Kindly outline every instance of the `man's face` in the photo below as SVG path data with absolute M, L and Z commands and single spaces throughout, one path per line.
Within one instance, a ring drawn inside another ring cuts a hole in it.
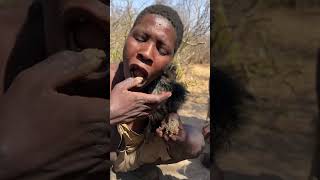
M 166 65 L 170 63 L 173 59 L 176 39 L 176 34 L 175 30 L 170 21 L 163 17 L 159 15 L 152 14 L 148 14 L 143 16 L 135 26 L 131 30 L 126 40 L 124 49 L 123 53 L 124 73 L 125 78 L 134 77 L 143 77 L 143 83 L 138 86 L 140 87 L 144 87 L 161 75 Z

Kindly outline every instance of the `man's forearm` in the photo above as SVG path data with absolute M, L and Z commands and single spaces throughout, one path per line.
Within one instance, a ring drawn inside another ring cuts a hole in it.
M 199 155 L 202 151 L 204 147 L 204 140 L 203 136 L 200 131 L 196 130 L 194 127 L 187 125 L 183 125 L 185 133 L 185 139 L 184 137 L 182 141 L 168 141 L 167 143 L 169 148 L 168 152 L 170 156 L 174 159 L 179 160 L 190 159 L 198 157 Z
M 109 121 L 110 125 L 114 126 L 115 125 L 121 122 L 119 118 L 120 117 L 117 117 L 116 113 L 113 106 L 111 105 L 113 104 L 109 104 L 108 108 L 109 112 Z
M 168 152 L 170 156 L 173 160 L 178 162 L 179 161 L 186 159 L 190 158 L 189 157 L 188 149 L 188 145 L 184 143 L 180 142 L 178 143 L 167 143 L 169 148 L 168 151 Z

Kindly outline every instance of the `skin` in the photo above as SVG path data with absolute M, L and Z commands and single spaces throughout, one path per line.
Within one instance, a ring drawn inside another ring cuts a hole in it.
M 54 30 L 46 27 L 51 26 L 60 26 L 53 21 L 54 25 L 42 20 L 50 17 L 49 9 L 41 15 L 39 10 L 48 8 L 39 6 L 29 9 L 32 1 L 17 1 L 17 4 L 13 5 L 11 9 L 1 11 L 1 28 L 1 38 L 7 40 L 0 45 L 0 62 L 1 66 L 0 81 L 0 115 L 1 119 L 0 124 L 1 129 L 0 138 L 0 179 L 42 179 L 67 178 L 80 179 L 106 177 L 107 173 L 103 169 L 110 164 L 107 159 L 108 141 L 106 118 L 108 112 L 105 107 L 109 102 L 102 98 L 91 98 L 76 96 L 70 96 L 57 92 L 58 88 L 96 72 L 104 63 L 105 55 L 93 61 L 89 61 L 83 54 L 66 50 L 74 50 L 66 46 L 67 42 L 63 41 L 55 42 L 45 41 L 47 34 L 54 34 Z M 91 79 L 94 81 L 101 81 L 106 78 Z M 95 18 L 107 22 L 101 16 Z M 102 48 L 92 44 L 91 48 Z M 107 7 L 102 2 L 99 6 Z M 52 44 L 60 48 L 54 49 Z M 62 5 L 68 1 L 61 1 Z M 62 15 L 58 19 L 65 19 Z M 60 39 L 66 39 L 63 35 Z M 45 30 L 41 32 L 42 26 Z
M 136 74 L 132 74 L 132 67 L 137 66 L 147 72 L 143 75 L 142 82 L 139 83 L 139 80 L 131 86 L 125 89 L 126 91 L 129 89 L 137 93 L 139 92 L 143 92 L 145 87 L 151 82 L 161 75 L 166 65 L 173 61 L 176 38 L 176 33 L 174 28 L 168 20 L 162 16 L 151 14 L 147 14 L 132 28 L 126 40 L 123 52 L 123 63 L 110 65 L 110 89 L 112 94 L 115 88 L 117 88 L 119 82 L 126 81 L 131 78 L 135 78 Z M 179 132 L 178 135 L 173 135 L 169 136 L 162 133 L 163 129 L 159 127 L 155 132 L 166 141 L 169 147 L 169 153 L 173 159 L 165 162 L 158 161 L 153 164 L 174 163 L 189 158 L 193 158 L 199 155 L 204 145 L 204 141 L 201 132 L 190 126 L 183 126 L 180 120 Z M 127 123 L 130 128 L 135 132 L 142 133 L 147 123 L 147 121 L 143 115 L 133 121 L 130 119 Z M 151 111 L 149 110 L 157 104 L 152 102 L 148 102 L 148 106 L 143 107 L 145 112 Z M 115 103 L 121 103 L 123 102 L 115 99 Z M 111 106 L 113 106 L 113 100 L 111 97 Z M 179 118 L 177 114 L 171 114 L 171 116 L 176 116 Z M 131 98 L 127 96 L 126 98 Z
M 107 42 L 109 17 L 107 2 L 102 0 L 45 0 L 29 9 L 32 0 L 18 0 L 8 9 L 0 9 L 0 36 L 3 40 L 0 45 L 0 179 L 101 179 L 107 177 L 109 172 L 105 168 L 110 167 L 109 154 L 112 148 L 110 138 L 109 107 L 110 102 L 108 98 L 107 80 L 107 69 L 104 70 L 106 57 L 103 51 Z M 86 50 L 98 56 L 95 58 L 87 58 L 86 53 L 81 52 L 87 48 L 93 48 L 101 50 Z M 119 123 L 123 120 L 124 114 L 119 113 L 116 117 Z M 134 83 L 132 81 L 118 83 L 123 86 Z M 129 96 L 138 98 L 139 94 L 129 94 Z M 113 93 L 117 95 L 123 92 L 119 90 Z M 121 105 L 112 110 L 122 109 Z M 124 98 L 123 102 L 127 102 Z
M 151 82 L 161 75 L 163 68 L 173 60 L 174 54 L 174 50 L 176 38 L 176 34 L 174 29 L 169 21 L 161 16 L 157 15 L 150 14 L 143 17 L 132 29 L 126 40 L 124 51 L 123 63 L 124 73 L 125 78 L 131 77 L 130 72 L 130 66 L 136 65 L 146 70 L 147 74 L 144 81 L 140 84 L 140 88 L 146 86 Z

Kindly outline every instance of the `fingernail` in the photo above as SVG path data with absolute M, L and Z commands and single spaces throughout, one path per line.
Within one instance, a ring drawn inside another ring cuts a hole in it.
M 106 62 L 106 57 L 103 51 L 95 49 L 86 49 L 79 53 L 85 58 L 85 62 L 81 64 L 80 68 L 84 68 L 86 69 L 91 66 L 95 66 L 103 63 Z
M 136 80 L 140 83 L 142 83 L 143 79 L 142 77 L 136 77 Z
M 172 93 L 171 92 L 167 92 L 168 97 L 171 97 L 172 95 Z
M 105 52 L 101 50 L 97 49 L 84 49 L 80 54 L 84 55 L 87 60 L 88 58 L 89 62 L 92 61 L 104 62 L 106 58 Z

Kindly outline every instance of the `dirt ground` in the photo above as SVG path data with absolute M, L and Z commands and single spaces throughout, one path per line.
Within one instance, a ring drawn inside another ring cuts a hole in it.
M 288 10 L 290 9 L 274 9 L 264 12 L 260 12 L 259 16 L 270 20 L 264 22 L 263 26 L 267 32 L 263 43 L 252 34 L 245 37 L 246 43 L 241 51 L 244 55 L 242 63 L 250 68 L 255 65 L 256 71 L 249 73 L 248 84 L 248 88 L 256 98 L 256 102 L 248 106 L 247 111 L 246 121 L 241 128 L 233 137 L 231 146 L 227 152 L 221 153 L 218 157 L 218 163 L 225 172 L 225 180 L 302 180 L 308 178 L 310 171 L 313 152 L 314 140 L 314 129 L 317 116 L 315 88 L 315 78 L 316 48 L 320 48 L 320 23 L 320 9 Z M 273 68 L 269 67 L 272 59 L 274 63 Z M 263 51 L 266 45 L 269 47 L 267 52 Z
M 208 64 L 194 64 L 189 66 L 190 67 L 184 79 L 188 86 L 190 94 L 186 102 L 178 113 L 181 117 L 181 120 L 186 124 L 190 124 L 200 129 L 201 129 L 208 120 L 207 115 L 208 103 L 207 105 L 209 95 L 208 86 L 210 71 Z M 210 174 L 209 170 L 204 167 L 201 163 L 201 155 L 198 159 L 185 160 L 178 163 L 166 165 L 159 165 L 158 168 L 160 169 L 152 169 L 151 171 L 155 171 L 160 170 L 158 173 L 160 180 L 179 180 L 183 179 L 206 180 L 210 180 Z M 111 172 L 111 180 L 115 180 L 117 179 L 114 173 Z M 209 146 L 207 145 L 204 152 L 209 152 Z M 122 178 L 125 179 L 132 180 L 135 178 Z M 145 171 L 149 171 L 149 169 Z

